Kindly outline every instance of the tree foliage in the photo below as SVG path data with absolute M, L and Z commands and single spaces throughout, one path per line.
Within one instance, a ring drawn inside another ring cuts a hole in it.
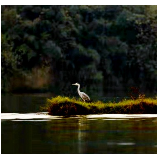
M 157 90 L 157 13 L 157 6 L 2 6 L 2 15 L 1 22 L 2 34 L 1 38 L 2 42 L 2 88 L 5 92 L 8 87 L 6 84 L 11 82 L 10 77 L 14 74 L 25 74 L 30 73 L 34 68 L 50 67 L 50 72 L 52 79 L 52 86 L 58 85 L 65 89 L 65 82 L 68 86 L 73 82 L 80 82 L 90 84 L 94 87 L 99 83 L 104 83 L 104 87 L 109 88 L 119 87 L 125 89 L 130 86 L 136 86 L 146 91 L 153 91 Z

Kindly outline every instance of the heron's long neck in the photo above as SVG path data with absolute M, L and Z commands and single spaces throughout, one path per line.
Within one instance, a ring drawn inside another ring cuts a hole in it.
M 78 93 L 80 93 L 80 86 L 79 84 L 77 89 Z

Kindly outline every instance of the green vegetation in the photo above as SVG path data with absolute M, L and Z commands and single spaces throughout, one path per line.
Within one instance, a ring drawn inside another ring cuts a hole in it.
M 59 96 L 51 99 L 48 99 L 47 102 L 46 106 L 43 108 L 51 115 L 62 115 L 66 116 L 73 115 L 78 115 L 97 114 L 157 114 L 157 99 L 146 98 L 142 98 L 142 97 L 135 100 L 123 100 L 118 103 L 111 102 L 105 103 L 104 103 L 100 101 L 90 103 L 84 102 L 80 101 L 82 100 L 76 100 L 75 98 L 63 97 Z
M 43 92 L 50 91 L 56 94 L 62 94 L 68 96 L 73 94 L 70 87 L 71 83 L 78 82 L 88 87 L 88 91 L 92 90 L 97 97 L 101 93 L 113 90 L 119 91 L 119 90 L 127 91 L 126 87 L 136 86 L 141 88 L 145 92 L 149 92 L 153 95 L 157 90 L 157 10 L 157 6 L 128 6 L 124 5 L 82 6 L 57 6 L 21 5 L 15 6 L 5 5 L 1 7 L 1 69 L 2 79 L 1 77 L 2 92 Z

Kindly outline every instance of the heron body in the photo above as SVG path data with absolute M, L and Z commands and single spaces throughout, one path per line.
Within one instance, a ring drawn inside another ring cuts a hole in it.
M 90 102 L 90 97 L 86 94 L 85 93 L 80 91 L 80 84 L 76 83 L 71 85 L 75 85 L 79 87 L 77 89 L 79 96 L 84 100 L 82 101 Z

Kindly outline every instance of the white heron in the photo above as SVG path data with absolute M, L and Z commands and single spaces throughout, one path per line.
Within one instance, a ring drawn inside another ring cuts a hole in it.
M 76 83 L 71 85 L 75 85 L 79 87 L 77 89 L 79 96 L 84 100 L 82 101 L 90 102 L 90 97 L 86 94 L 85 93 L 80 91 L 80 84 L 78 83 Z

